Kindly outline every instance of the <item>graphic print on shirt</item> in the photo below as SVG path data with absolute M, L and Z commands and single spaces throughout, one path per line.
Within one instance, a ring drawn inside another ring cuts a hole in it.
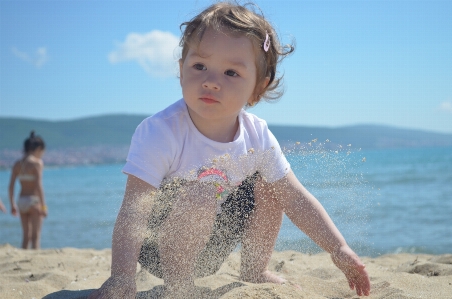
M 198 181 L 203 182 L 203 181 L 212 182 L 217 189 L 217 192 L 215 196 L 217 200 L 221 200 L 225 198 L 230 193 L 226 190 L 225 186 L 229 184 L 229 179 L 225 172 L 219 169 L 213 167 L 209 168 L 203 167 L 198 170 L 198 175 L 197 177 Z

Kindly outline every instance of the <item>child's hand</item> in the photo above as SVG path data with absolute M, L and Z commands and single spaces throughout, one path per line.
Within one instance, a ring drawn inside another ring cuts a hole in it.
M 117 298 L 126 299 L 135 299 L 136 295 L 136 287 L 135 278 L 127 276 L 128 277 L 122 276 L 112 276 L 106 280 L 101 287 L 90 294 L 87 299 L 113 299 Z
M 5 207 L 1 201 L 0 202 L 0 210 L 1 212 L 6 213 L 7 211 Z
M 41 216 L 46 217 L 47 217 L 48 213 L 47 208 L 46 206 L 42 206 L 40 210 L 40 212 Z
M 11 209 L 11 213 L 13 216 L 17 216 L 18 215 L 17 210 L 17 209 L 16 205 L 12 205 Z
M 368 296 L 370 293 L 370 282 L 369 277 L 364 265 L 350 247 L 344 246 L 331 253 L 331 256 L 334 263 L 345 275 L 348 281 L 349 285 L 352 290 L 355 289 L 357 294 L 360 296 Z

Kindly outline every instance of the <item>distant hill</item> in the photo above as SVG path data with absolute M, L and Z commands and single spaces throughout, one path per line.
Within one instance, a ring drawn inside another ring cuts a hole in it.
M 45 157 L 51 164 L 103 163 L 107 162 L 124 161 L 132 135 L 138 125 L 148 115 L 137 115 L 117 114 L 83 118 L 65 121 L 50 121 L 16 118 L 0 118 L 0 167 L 9 167 L 13 160 L 20 156 L 23 142 L 32 130 L 43 137 L 49 150 Z M 316 138 L 320 142 L 331 141 L 324 145 L 331 147 L 352 144 L 353 148 L 372 149 L 416 147 L 427 147 L 452 146 L 452 134 L 446 134 L 374 125 L 362 125 L 333 128 L 292 126 L 270 125 L 270 129 L 283 146 L 294 142 L 307 143 Z
M 125 145 L 129 145 L 131 137 L 139 123 L 149 115 L 141 115 L 114 114 L 63 121 L 50 121 L 19 118 L 0 118 L 0 150 L 7 149 L 20 149 L 31 130 L 35 130 L 36 134 L 43 136 L 48 148 L 61 149 L 75 147 Z M 291 141 L 307 142 L 316 138 L 320 141 L 329 140 L 336 144 L 351 144 L 355 147 L 376 149 L 383 148 L 452 146 L 452 134 L 446 134 L 374 125 L 361 125 L 333 128 L 273 125 L 269 125 L 270 129 L 280 142 Z
M 14 149 L 21 148 L 25 139 L 29 136 L 31 130 L 33 130 L 39 135 L 43 137 L 48 148 L 58 149 L 76 147 L 80 147 L 104 145 L 122 145 L 129 144 L 136 127 L 147 115 L 135 115 L 117 114 L 83 118 L 65 121 L 54 121 L 36 120 L 20 118 L 0 118 L 0 150 L 5 149 Z
M 44 159 L 45 165 L 67 165 L 96 164 L 124 162 L 127 154 L 131 138 L 138 124 L 147 116 L 143 115 L 107 115 L 66 121 L 48 121 L 17 118 L 0 118 L 0 168 L 8 168 L 18 159 L 22 156 L 23 141 L 29 136 L 31 129 L 44 138 L 46 145 L 46 152 Z
M 402 129 L 388 126 L 374 125 L 359 125 L 333 128 L 311 127 L 283 126 L 270 126 L 269 127 L 278 140 L 282 142 L 289 140 L 295 140 L 301 142 L 308 142 L 313 139 L 317 139 L 321 142 L 330 141 L 332 145 L 345 145 L 352 144 L 353 148 L 372 149 L 419 147 L 443 147 L 452 146 L 452 134 L 446 134 L 416 130 L 408 129 Z

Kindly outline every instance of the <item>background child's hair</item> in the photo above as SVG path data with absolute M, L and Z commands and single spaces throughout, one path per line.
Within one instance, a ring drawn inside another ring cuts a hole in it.
M 183 33 L 180 42 L 182 49 L 182 62 L 186 57 L 190 46 L 199 45 L 205 31 L 210 28 L 220 32 L 225 31 L 229 34 L 236 35 L 243 35 L 249 38 L 253 44 L 256 55 L 257 77 L 257 83 L 262 82 L 267 77 L 271 78 L 268 84 L 262 91 L 258 83 L 255 90 L 258 95 L 255 103 L 259 102 L 262 97 L 268 101 L 276 100 L 282 96 L 283 90 L 281 86 L 282 80 L 282 75 L 277 74 L 277 66 L 283 58 L 294 51 L 294 44 L 281 46 L 277 33 L 272 26 L 264 17 L 262 13 L 256 13 L 257 5 L 249 3 L 242 5 L 235 2 L 219 2 L 208 7 L 199 14 L 189 21 L 181 24 L 180 27 Z M 270 40 L 270 46 L 267 52 L 263 50 L 263 44 L 266 39 L 267 33 Z
M 30 153 L 34 151 L 39 148 L 43 149 L 44 151 L 45 147 L 45 144 L 43 140 L 40 136 L 35 136 L 35 132 L 33 131 L 31 131 L 29 138 L 27 138 L 24 142 L 24 153 Z

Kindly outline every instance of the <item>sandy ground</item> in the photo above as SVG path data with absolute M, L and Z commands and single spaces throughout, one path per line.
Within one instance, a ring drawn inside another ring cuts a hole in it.
M 99 250 L 69 248 L 40 250 L 36 251 L 17 249 L 7 244 L 0 246 L 0 298 L 30 298 L 60 299 L 85 298 L 93 289 L 97 288 L 108 278 L 110 271 L 111 249 Z M 308 255 L 293 251 L 275 252 L 269 268 L 291 282 L 284 285 L 242 283 L 238 278 L 240 258 L 239 253 L 233 253 L 215 275 L 197 280 L 196 284 L 204 290 L 205 298 L 219 298 L 223 299 L 242 298 L 307 298 L 311 299 L 322 298 L 336 299 L 347 298 L 359 298 L 354 292 L 350 290 L 343 275 L 333 264 L 327 254 Z M 436 256 L 432 255 L 395 254 L 372 258 L 363 258 L 371 278 L 372 289 L 370 298 L 400 299 L 411 298 L 441 298 L 452 299 L 452 254 Z M 136 278 L 138 290 L 137 298 L 160 298 L 163 281 L 138 268 Z M 301 286 L 301 290 L 294 287 L 291 283 Z

